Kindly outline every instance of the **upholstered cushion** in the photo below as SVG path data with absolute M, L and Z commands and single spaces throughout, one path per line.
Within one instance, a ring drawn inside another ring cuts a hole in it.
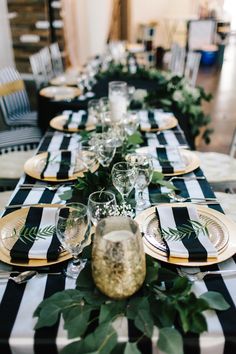
M 0 155 L 0 167 L 1 165 L 0 174 L 0 178 L 10 178 L 8 179 L 15 178 L 20 178 L 24 171 L 23 168 L 25 161 L 31 157 L 36 153 L 36 150 L 30 150 L 28 151 L 20 151 L 8 152 L 10 153 Z
M 200 165 L 205 175 L 209 182 L 221 182 L 236 181 L 236 159 L 229 156 L 229 155 L 213 152 L 195 152 L 197 153 L 199 157 L 201 162 Z
M 236 194 L 232 194 L 219 192 L 215 192 L 215 194 L 221 205 L 226 215 L 230 218 L 236 222 Z
M 4 207 L 5 207 L 9 200 L 11 195 L 14 192 L 12 191 L 3 191 L 5 192 L 0 192 L 0 213 Z

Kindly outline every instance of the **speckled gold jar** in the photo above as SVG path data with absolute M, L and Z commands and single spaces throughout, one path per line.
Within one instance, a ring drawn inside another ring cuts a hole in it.
M 114 299 L 120 299 L 128 297 L 135 293 L 142 285 L 145 278 L 146 272 L 145 256 L 141 234 L 137 223 L 128 217 L 119 216 L 115 216 L 101 220 L 98 224 L 96 228 L 92 251 L 92 272 L 95 283 L 101 292 Z

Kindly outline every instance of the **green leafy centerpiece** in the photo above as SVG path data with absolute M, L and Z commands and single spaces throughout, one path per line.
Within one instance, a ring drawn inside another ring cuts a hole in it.
M 202 105 L 204 101 L 208 102 L 212 99 L 212 94 L 207 94 L 203 87 L 194 87 L 190 86 L 185 78 L 169 72 L 162 71 L 155 69 L 147 69 L 138 65 L 135 73 L 129 70 L 128 64 L 118 64 L 111 62 L 107 70 L 99 72 L 97 76 L 98 80 L 105 80 L 109 81 L 116 80 L 123 80 L 139 89 L 131 103 L 131 108 L 146 108 L 160 108 L 166 111 L 173 112 L 178 119 L 181 126 L 185 132 L 186 136 L 191 147 L 195 148 L 195 138 L 202 134 L 202 138 L 206 143 L 210 143 L 210 135 L 213 130 L 208 126 L 211 121 L 211 117 L 204 113 Z
M 90 354 L 94 353 L 105 354 L 113 353 L 140 354 L 139 345 L 140 340 L 145 341 L 145 337 L 152 339 L 155 326 L 159 329 L 159 335 L 156 344 L 159 349 L 168 354 L 183 354 L 183 340 L 182 335 L 188 333 L 198 334 L 207 330 L 207 324 L 203 312 L 209 309 L 226 310 L 230 307 L 219 293 L 210 291 L 203 294 L 198 298 L 191 290 L 191 283 L 187 278 L 178 276 L 176 273 L 161 267 L 157 261 L 146 255 L 146 278 L 140 290 L 127 299 L 119 300 L 113 300 L 104 295 L 97 289 L 93 280 L 91 266 L 91 246 L 87 246 L 82 255 L 88 259 L 87 263 L 77 280 L 76 289 L 70 289 L 59 292 L 46 299 L 39 305 L 34 314 L 38 319 L 35 329 L 54 325 L 62 314 L 64 321 L 64 327 L 67 331 L 69 339 L 73 341 L 62 349 L 61 354 Z M 119 343 L 115 325 L 116 321 L 126 317 L 139 332 L 140 336 L 131 342 Z M 96 329 L 90 333 L 89 328 L 92 323 L 96 323 Z

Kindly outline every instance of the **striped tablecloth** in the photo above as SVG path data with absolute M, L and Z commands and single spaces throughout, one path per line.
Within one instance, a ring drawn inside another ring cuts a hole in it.
M 56 292 L 68 288 L 75 288 L 74 280 L 60 276 L 45 275 L 39 278 L 32 279 L 26 284 L 18 285 L 11 281 L 5 282 L 0 282 L 0 353 L 7 354 L 57 353 L 68 341 L 63 326 L 62 320 L 52 327 L 34 331 L 36 320 L 33 316 L 33 312 L 41 301 Z M 218 354 L 232 354 L 236 352 L 236 312 L 235 308 L 236 296 L 236 276 L 226 277 L 218 276 L 206 279 L 193 285 L 193 291 L 198 295 L 210 290 L 221 292 L 231 306 L 229 310 L 220 312 L 210 311 L 206 312 L 206 318 L 208 326 L 208 332 L 198 335 L 185 335 L 184 342 L 185 353 Z M 56 203 L 60 201 L 59 195 L 68 187 L 63 187 L 56 191 L 42 190 L 21 190 L 16 187 L 9 204 L 44 203 Z M 183 195 L 193 197 L 213 197 L 214 194 L 206 179 L 196 180 L 195 176 L 202 176 L 202 171 L 198 169 L 187 175 L 193 178 L 187 181 L 177 179 L 172 182 L 181 189 Z M 78 145 L 79 135 L 70 136 L 57 132 L 47 131 L 39 147 L 38 152 L 70 148 L 75 149 Z M 182 130 L 178 127 L 172 130 L 157 134 L 144 134 L 145 144 L 187 146 Z M 122 324 L 116 323 L 120 341 L 124 341 L 128 338 L 136 338 L 140 335 L 131 321 L 123 320 Z M 139 348 L 143 354 L 158 353 L 156 346 L 158 332 L 154 330 L 153 341 L 145 337 L 139 342 Z M 208 267 L 209 270 L 226 269 L 236 269 L 236 256 L 220 264 Z M 24 174 L 18 183 L 35 183 L 34 179 Z M 147 197 L 159 191 L 147 188 L 144 193 Z M 54 270 L 61 270 L 66 264 L 60 264 L 50 267 Z M 220 205 L 210 205 L 209 207 L 222 211 Z M 0 269 L 9 269 L 9 266 L 0 262 Z M 8 209 L 2 215 L 6 215 L 16 209 Z M 96 323 L 88 329 L 92 332 Z M 162 193 L 166 192 L 165 188 L 161 188 Z

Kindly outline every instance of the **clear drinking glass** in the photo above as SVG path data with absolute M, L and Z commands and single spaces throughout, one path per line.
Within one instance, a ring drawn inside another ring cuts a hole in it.
M 126 158 L 128 162 L 136 168 L 137 172 L 137 177 L 136 179 L 135 186 L 138 196 L 137 195 L 136 205 L 136 209 L 138 210 L 142 210 L 146 208 L 146 207 L 150 205 L 147 200 L 144 199 L 143 194 L 144 189 L 149 185 L 152 179 L 153 174 L 154 170 L 153 165 L 152 158 L 150 155 L 146 154 L 137 154 L 133 153 L 135 154 L 129 154 Z
M 118 81 L 111 81 L 113 82 L 109 82 L 109 97 L 112 120 L 116 122 L 121 122 L 124 114 L 127 112 L 128 100 L 128 87 L 126 82 Z
M 113 216 L 101 220 L 98 224 L 96 228 L 92 251 L 92 273 L 95 284 L 100 290 L 102 292 L 108 296 L 115 299 L 121 299 L 132 295 L 141 287 L 145 278 L 146 271 L 145 258 L 141 234 L 137 223 L 133 220 L 127 217 L 117 216 Z
M 115 196 L 112 192 L 106 191 L 97 191 L 89 195 L 88 204 L 88 209 L 89 213 L 92 223 L 96 226 L 99 221 L 104 218 L 114 215 L 116 208 L 116 200 Z
M 139 119 L 138 114 L 136 111 L 130 111 L 126 114 L 124 115 L 123 122 L 124 129 L 127 135 L 131 135 L 135 133 L 135 131 L 137 131 L 139 123 Z
M 129 194 L 134 187 L 137 176 L 137 172 L 135 167 L 129 163 L 127 162 L 119 162 L 115 164 L 114 165 L 112 169 L 112 180 L 113 184 L 117 190 L 118 190 L 122 197 L 122 205 L 126 204 L 125 202 L 125 198 L 127 198 Z
M 95 142 L 96 153 L 97 159 L 102 166 L 105 167 L 109 167 L 110 164 L 114 157 L 116 150 L 116 145 L 114 145 L 114 143 L 113 139 L 106 134 L 103 134 L 103 137 Z
M 84 204 L 80 203 L 70 203 L 63 205 L 57 210 L 56 215 L 55 225 L 56 229 L 56 233 L 58 238 L 65 250 L 72 254 L 73 260 L 69 265 L 65 271 L 65 274 L 69 277 L 76 279 L 83 268 L 85 263 L 79 256 L 85 246 L 88 242 L 89 237 L 90 233 L 90 223 L 87 208 Z
M 97 124 L 101 123 L 100 108 L 100 100 L 98 99 L 90 99 L 88 103 L 88 117 L 89 121 L 94 122 L 92 123 Z
M 78 157 L 84 166 L 84 169 L 92 171 L 97 161 L 96 158 L 96 153 L 94 147 L 94 146 L 89 145 L 87 141 L 81 141 L 79 146 L 78 153 Z

